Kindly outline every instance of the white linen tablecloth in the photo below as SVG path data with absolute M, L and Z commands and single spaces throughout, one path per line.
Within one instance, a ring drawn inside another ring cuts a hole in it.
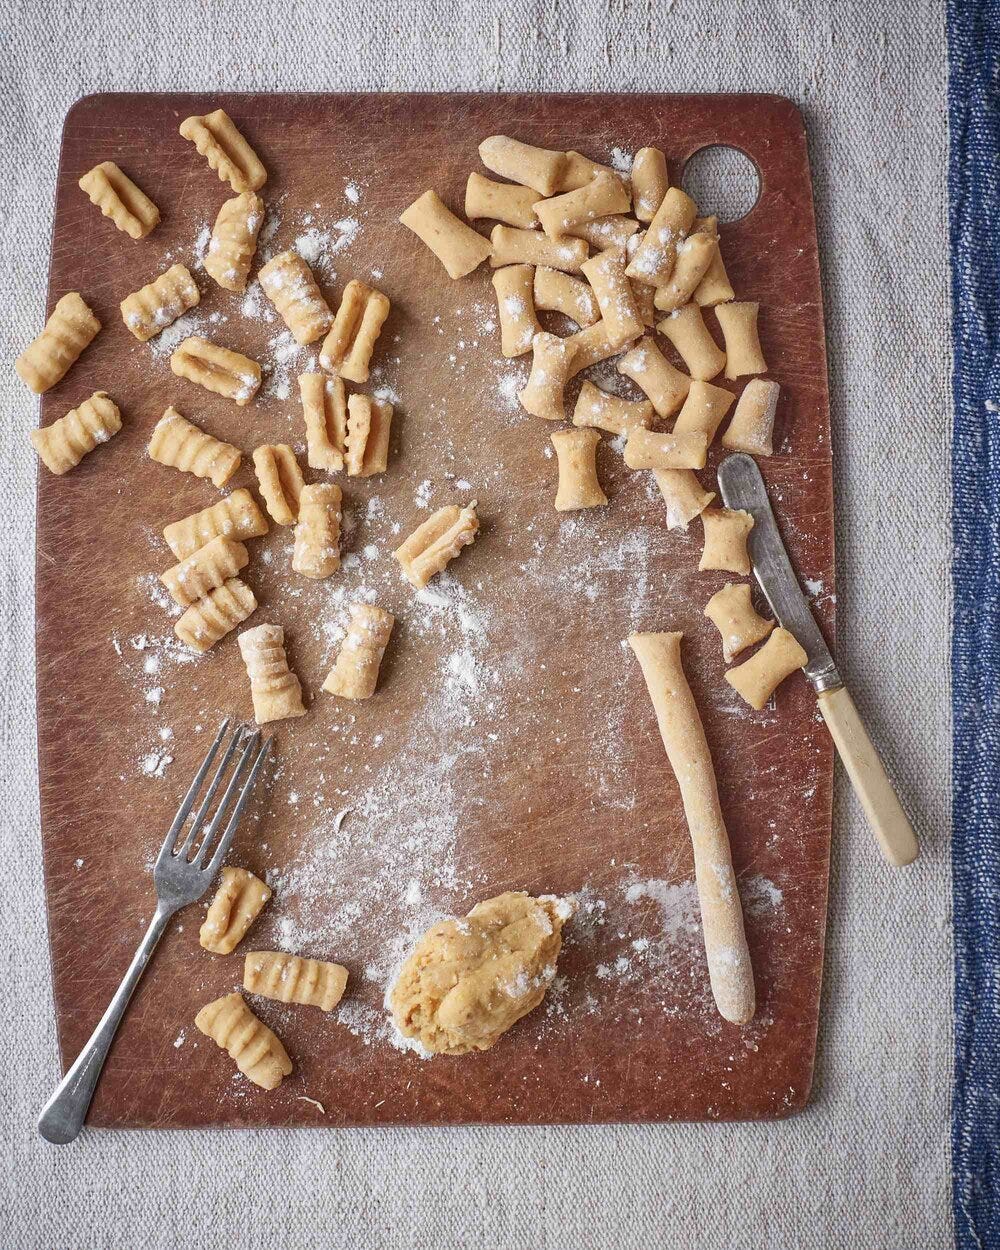
M 948 642 L 948 451 L 950 427 L 945 162 L 945 37 L 942 7 L 930 0 L 707 3 L 700 0 L 507 0 L 506 4 L 344 0 L 327 6 L 253 0 L 5 1 L 2 12 L 0 236 L 5 273 L 0 331 L 0 490 L 5 520 L 0 569 L 3 770 L 3 862 L 0 868 L 0 982 L 6 989 L 0 1036 L 0 1245 L 18 1250 L 105 1247 L 390 1247 L 408 1250 L 668 1247 L 928 1250 L 951 1245 L 948 1126 L 951 1061 Z M 9 366 L 42 323 L 53 192 L 63 116 L 76 98 L 93 90 L 218 90 L 558 90 L 761 91 L 787 94 L 804 109 L 810 134 L 828 319 L 838 517 L 840 662 L 918 815 L 925 855 L 905 872 L 886 869 L 842 776 L 838 779 L 827 971 L 815 1097 L 803 1116 L 777 1124 L 578 1128 L 88 1134 L 60 1151 L 37 1139 L 33 1119 L 57 1076 L 38 828 L 33 683 L 33 515 L 35 458 L 26 439 L 37 410 Z

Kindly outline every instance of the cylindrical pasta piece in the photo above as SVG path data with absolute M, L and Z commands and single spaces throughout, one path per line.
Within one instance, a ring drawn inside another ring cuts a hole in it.
M 750 583 L 728 583 L 711 598 L 703 612 L 717 627 L 722 639 L 724 660 L 727 664 L 743 650 L 765 638 L 774 627 L 775 622 L 759 616 L 752 604 Z
M 653 405 L 648 401 L 631 401 L 605 391 L 589 381 L 585 381 L 581 388 L 572 418 L 574 425 L 580 427 L 595 427 L 616 435 L 624 434 L 634 427 L 650 428 L 654 415 Z
M 734 299 L 734 291 L 729 279 L 721 253 L 721 242 L 713 255 L 707 270 L 693 294 L 693 301 L 703 307 L 716 305 Z M 694 231 L 712 234 L 718 241 L 718 225 L 716 216 L 697 219 L 694 226 Z
M 189 270 L 183 264 L 175 264 L 150 283 L 125 298 L 120 304 L 121 315 L 126 326 L 139 341 L 147 342 L 200 302 L 200 292 Z
M 640 228 L 639 223 L 630 217 L 615 214 L 570 226 L 566 230 L 566 235 L 584 240 L 598 251 L 627 248 Z
M 624 455 L 625 464 L 632 469 L 699 469 L 705 466 L 708 442 L 705 434 L 700 431 L 673 433 L 654 432 L 641 427 L 635 427 L 628 432 Z
M 599 175 L 606 175 L 618 179 L 623 185 L 631 203 L 631 191 L 624 173 L 608 165 L 597 162 L 574 150 L 570 150 L 565 153 L 565 160 L 555 193 L 564 193 L 582 188 L 595 179 Z
M 148 447 L 148 454 L 156 462 L 191 474 L 202 479 L 210 479 L 215 486 L 220 488 L 226 484 L 237 470 L 242 459 L 239 449 L 206 433 L 171 406 L 165 412 L 154 428 Z
M 690 521 L 702 513 L 715 497 L 715 493 L 704 489 L 693 471 L 688 469 L 654 469 L 653 473 L 666 507 L 668 529 L 686 529 Z
M 699 380 L 709 380 L 717 375 L 726 363 L 726 353 L 717 346 L 705 324 L 700 307 L 696 304 L 690 303 L 674 311 L 658 323 L 657 329 L 668 338 L 683 360 L 693 378 Z
M 644 147 L 637 151 L 633 159 L 631 178 L 634 212 L 639 222 L 648 223 L 652 221 L 669 187 L 669 180 L 665 156 L 662 151 L 654 147 Z
M 566 153 L 534 147 L 504 135 L 494 135 L 481 142 L 478 149 L 481 161 L 487 169 L 513 182 L 530 187 L 543 196 L 553 195 L 558 187 L 567 162 Z
M 733 379 L 750 374 L 766 373 L 767 367 L 758 336 L 757 321 L 759 305 L 756 301 L 732 302 L 716 305 L 715 312 L 723 333 L 726 349 L 726 378 Z
M 564 416 L 564 389 L 569 377 L 569 369 L 576 348 L 570 339 L 563 339 L 543 331 L 535 335 L 533 342 L 533 358 L 528 383 L 518 394 L 519 401 L 528 412 L 548 420 L 562 420 Z
M 416 529 L 402 545 L 393 553 L 408 581 L 417 589 L 423 589 L 435 575 L 443 570 L 449 562 L 457 556 L 463 547 L 474 542 L 478 531 L 477 501 L 473 501 L 461 510 L 455 505 L 445 506 L 434 513 Z
M 776 382 L 755 377 L 747 383 L 738 401 L 731 421 L 721 440 L 722 445 L 728 449 L 743 451 L 754 455 L 769 456 L 773 454 L 773 435 L 776 411 L 780 388 Z
M 635 634 L 627 640 L 639 661 L 656 715 L 667 757 L 678 784 L 694 852 L 695 870 L 707 960 L 713 994 L 721 1016 L 735 1023 L 747 1023 L 755 1012 L 755 989 L 740 900 L 714 767 L 698 709 L 683 670 L 680 654 L 681 633 Z
M 217 503 L 168 525 L 163 530 L 163 536 L 176 558 L 183 559 L 219 535 L 223 535 L 242 541 L 268 533 L 268 522 L 248 490 L 241 488 Z
M 614 174 L 600 172 L 592 179 L 579 188 L 536 203 L 535 212 L 546 234 L 553 239 L 560 239 L 570 227 L 605 216 L 627 212 L 630 202 L 630 197 L 620 177 Z
M 501 349 L 503 357 L 514 358 L 531 351 L 534 335 L 541 331 L 533 304 L 534 270 L 529 264 L 505 266 L 493 272 L 492 284 L 496 294 L 501 332 Z
M 654 307 L 661 311 L 669 312 L 681 307 L 691 301 L 694 293 L 708 269 L 718 249 L 718 241 L 707 233 L 694 233 L 678 244 L 675 264 L 669 281 L 655 290 Z
M 464 208 L 465 216 L 471 220 L 486 218 L 519 228 L 534 228 L 539 224 L 533 205 L 538 199 L 538 193 L 528 187 L 496 182 L 472 171 L 467 182 Z
M 297 253 L 289 250 L 277 255 L 260 269 L 258 276 L 262 288 L 299 345 L 308 345 L 325 335 L 333 320 L 333 315 L 317 284 L 309 266 Z
M 352 381 L 362 382 L 367 381 L 371 356 L 382 326 L 390 311 L 390 303 L 385 294 L 354 278 L 346 286 L 334 321 L 320 351 L 320 362 L 322 366 Z
M 98 207 L 104 216 L 110 218 L 118 229 L 136 240 L 146 237 L 160 221 L 159 209 L 120 168 L 115 162 L 105 161 L 88 171 L 79 181 L 79 185 L 94 205 Z
M 269 445 L 265 444 L 254 450 L 253 459 L 255 471 L 268 513 L 277 524 L 288 526 L 294 525 L 298 516 L 300 495 L 305 483 L 293 450 L 286 444 Z
M 778 685 L 797 669 L 803 667 L 808 661 L 808 655 L 791 633 L 780 626 L 773 630 L 766 642 L 749 660 L 725 673 L 725 680 L 756 710 L 762 710 Z
M 590 283 L 596 296 L 609 342 L 618 345 L 622 345 L 642 335 L 644 326 L 635 301 L 631 285 L 625 273 L 626 259 L 624 250 L 616 249 L 603 252 L 583 263 L 582 271 Z
M 652 338 L 647 336 L 642 338 L 618 363 L 618 372 L 633 380 L 646 395 L 660 417 L 670 417 L 680 409 L 690 388 L 691 379 L 667 361 Z
M 232 578 L 188 608 L 175 623 L 174 630 L 180 640 L 197 652 L 204 653 L 256 611 L 257 601 L 249 587 L 238 578 Z
M 279 625 L 263 624 L 245 631 L 239 635 L 238 642 L 250 681 L 255 720 L 258 725 L 303 715 L 307 711 L 302 700 L 301 686 L 298 677 L 289 670 L 284 644 L 284 629 Z
M 296 524 L 292 565 L 294 571 L 313 580 L 327 578 L 340 567 L 340 537 L 342 492 L 339 486 L 328 482 L 304 486 L 300 496 L 298 520 Z
M 347 402 L 345 386 L 340 377 L 330 377 L 321 373 L 309 373 L 298 376 L 299 386 L 306 431 L 307 449 L 307 462 L 312 468 L 336 471 L 343 469 L 347 429 Z
M 245 290 L 250 269 L 257 246 L 258 235 L 264 218 L 264 201 L 251 190 L 224 202 L 217 216 L 204 260 L 204 268 L 217 284 L 224 289 L 240 293 Z
M 748 511 L 716 507 L 705 508 L 701 515 L 704 528 L 704 548 L 699 563 L 699 570 L 721 570 L 745 575 L 751 572 L 751 564 L 747 549 L 747 538 L 754 525 L 754 517 Z
M 239 993 L 232 993 L 208 1004 L 199 1011 L 195 1019 L 196 1027 L 229 1054 L 241 1072 L 257 1085 L 266 1090 L 274 1090 L 292 1070 L 292 1064 L 283 1045 L 274 1033 L 255 1016 Z
M 356 383 L 365 383 L 369 377 L 370 363 L 374 348 L 382 327 L 390 312 L 390 300 L 381 292 L 373 289 L 369 294 L 360 322 L 349 351 L 339 370 L 341 376 Z
M 668 281 L 674 266 L 677 246 L 689 232 L 697 213 L 696 205 L 680 188 L 669 188 L 665 195 L 628 267 L 628 276 L 648 285 L 661 286 Z
M 182 137 L 194 143 L 198 152 L 205 157 L 211 169 L 215 171 L 221 181 L 229 182 L 234 192 L 258 191 L 265 183 L 268 174 L 253 149 L 222 108 L 206 115 L 189 117 L 181 123 L 179 130 Z
M 503 225 L 496 225 L 491 232 L 492 254 L 489 262 L 494 269 L 513 264 L 526 264 L 544 266 L 572 273 L 578 273 L 588 254 L 588 245 L 584 240 L 574 238 L 552 239 L 538 231 L 517 229 Z
M 233 578 L 249 563 L 249 554 L 244 544 L 224 536 L 219 536 L 161 574 L 160 580 L 176 603 L 185 608 L 190 606 Z
M 348 978 L 348 969 L 337 964 L 274 951 L 253 951 L 245 955 L 243 987 L 245 991 L 280 1002 L 319 1007 L 323 1011 L 330 1012 L 343 997 Z
M 350 605 L 350 621 L 335 664 L 323 684 L 322 690 L 341 697 L 358 700 L 370 698 L 375 692 L 381 662 L 395 622 L 393 614 L 374 605 L 358 603 Z
M 600 441 L 600 434 L 593 428 L 577 428 L 558 431 L 552 434 L 551 440 L 556 452 L 559 476 L 554 506 L 557 511 L 569 511 L 607 505 L 608 499 L 599 483 L 596 467 L 596 448 Z
M 99 445 L 107 441 L 122 428 L 120 409 L 103 391 L 98 391 L 85 401 L 48 426 L 29 432 L 32 445 L 48 469 L 55 474 L 62 475 L 78 465 L 82 459 Z
M 367 477 L 384 472 L 387 466 L 393 407 L 391 403 L 354 393 L 349 397 L 347 405 L 348 417 L 345 451 L 345 467 L 350 476 Z
M 202 948 L 216 954 L 228 955 L 235 949 L 272 895 L 270 887 L 253 873 L 241 868 L 227 865 L 222 868 L 219 883 L 199 932 L 199 942 Z
M 573 348 L 573 354 L 569 366 L 568 378 L 573 378 L 585 368 L 620 354 L 624 346 L 610 339 L 603 319 L 567 337 L 564 342 Z
M 212 392 L 235 401 L 238 406 L 246 406 L 259 389 L 262 373 L 260 365 L 246 356 L 213 343 L 199 336 L 191 336 L 183 341 L 170 356 L 170 366 L 174 374 L 193 382 Z
M 533 292 L 533 302 L 536 309 L 558 312 L 572 320 L 580 327 L 592 326 L 601 318 L 595 294 L 588 283 L 551 267 L 540 265 L 534 269 Z
M 36 394 L 44 393 L 60 381 L 101 329 L 101 323 L 78 292 L 69 292 L 59 299 L 40 334 L 15 360 L 15 371 L 28 388 Z
M 478 267 L 491 253 L 490 243 L 474 229 L 463 222 L 447 208 L 435 191 L 429 189 L 404 211 L 399 218 L 400 222 L 414 233 L 436 256 L 452 279 L 464 277 Z
M 673 427 L 675 433 L 694 430 L 700 430 L 705 434 L 710 446 L 719 427 L 735 398 L 732 392 L 707 382 L 696 379 L 692 381 L 686 398 Z

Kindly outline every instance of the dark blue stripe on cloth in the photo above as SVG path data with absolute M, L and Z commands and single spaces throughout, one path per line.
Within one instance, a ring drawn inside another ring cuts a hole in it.
M 953 887 L 955 957 L 955 1070 L 952 1121 L 953 1199 L 956 1243 L 960 1250 L 1000 1246 L 1000 690 L 1000 248 L 1000 0 L 948 0 L 950 141 L 949 184 L 954 367 L 953 504 Z

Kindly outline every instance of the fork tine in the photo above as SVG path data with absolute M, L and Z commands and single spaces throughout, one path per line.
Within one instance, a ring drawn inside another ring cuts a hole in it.
M 231 717 L 226 717 L 222 723 L 212 744 L 184 797 L 161 847 L 157 862 L 165 855 L 172 853 L 177 836 L 188 816 L 203 782 L 214 760 L 223 739 L 231 723 Z
M 263 743 L 238 799 L 231 817 L 218 846 L 205 870 L 209 878 L 213 877 L 220 867 L 234 836 L 244 809 L 253 790 L 258 774 L 270 752 L 272 739 L 268 738 Z M 220 818 L 225 804 L 224 800 L 216 820 Z M 205 845 L 209 844 L 207 837 Z
M 243 744 L 245 731 L 243 726 L 238 726 L 235 730 L 192 821 L 189 829 L 176 853 L 181 857 L 189 855 L 197 838 L 201 831 L 216 793 L 224 780 L 234 753 Z

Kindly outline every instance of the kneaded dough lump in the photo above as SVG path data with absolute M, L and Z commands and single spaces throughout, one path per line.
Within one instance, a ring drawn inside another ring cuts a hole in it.
M 423 935 L 404 964 L 388 1000 L 397 1026 L 405 1036 L 416 1039 L 430 1052 L 457 1055 L 490 1049 L 513 1024 L 540 1004 L 555 974 L 563 924 L 575 911 L 574 901 L 548 896 L 536 898 L 522 892 L 508 892 L 477 904 L 464 919 L 450 919 L 436 924 Z

